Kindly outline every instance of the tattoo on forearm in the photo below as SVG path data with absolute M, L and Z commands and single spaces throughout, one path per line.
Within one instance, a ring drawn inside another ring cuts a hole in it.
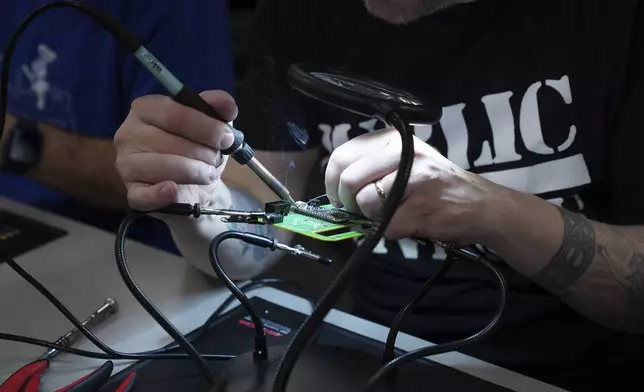
M 616 318 L 614 315 L 612 322 L 624 329 L 644 332 L 644 246 L 639 245 L 625 236 L 614 233 L 610 238 L 612 244 L 598 245 L 598 258 L 601 262 L 596 269 L 603 269 L 619 289 L 618 293 L 622 300 L 615 298 L 611 299 L 616 309 L 620 309 Z M 599 281 L 595 278 L 590 289 L 598 289 Z M 605 290 L 606 296 L 610 293 Z
M 639 322 L 644 325 L 644 317 L 641 316 L 644 314 L 644 253 L 636 253 L 631 259 L 629 263 L 630 273 L 626 278 L 629 283 L 627 289 L 628 296 L 627 299 L 627 305 L 632 312 L 638 312 L 640 316 L 638 318 Z
M 549 264 L 533 277 L 536 282 L 552 293 L 559 296 L 579 312 L 602 324 L 625 331 L 643 333 L 644 329 L 644 227 L 631 227 L 611 226 L 590 221 L 581 215 L 560 209 L 564 222 L 564 236 L 562 245 Z
M 581 215 L 570 212 L 563 209 L 559 209 L 562 215 L 564 222 L 564 236 L 562 245 L 549 264 L 534 276 L 534 280 L 552 293 L 563 296 L 575 282 L 577 282 L 590 266 L 595 256 L 596 243 L 595 242 L 595 230 L 591 223 Z
M 231 195 L 233 199 L 233 204 L 232 208 L 236 210 L 249 211 L 261 211 L 262 205 L 252 198 L 252 197 L 234 189 L 230 189 Z M 232 230 L 248 232 L 272 238 L 274 237 L 274 230 L 272 226 L 268 225 L 257 225 L 234 223 L 228 223 L 228 229 Z M 242 242 L 242 247 L 241 256 L 246 257 L 250 255 L 257 261 L 264 259 L 270 250 L 266 248 L 261 247 Z
M 644 313 L 644 253 L 638 252 L 633 254 L 633 257 L 630 259 L 629 264 L 630 274 L 625 277 L 629 284 L 627 288 L 628 296 L 628 303 L 634 307 L 633 309 L 638 311 Z

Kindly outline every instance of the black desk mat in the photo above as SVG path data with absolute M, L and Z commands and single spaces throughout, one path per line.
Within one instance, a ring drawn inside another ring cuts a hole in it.
M 22 254 L 39 247 L 66 235 L 67 231 L 63 229 L 51 226 L 23 216 L 4 210 L 0 209 L 0 261 L 4 258 L 14 258 Z
M 132 371 L 137 371 L 137 379 L 132 392 L 199 391 L 204 388 L 196 366 L 190 360 L 156 360 L 139 362 L 112 377 L 109 383 L 115 387 Z M 229 354 L 238 355 L 252 351 L 254 332 L 252 325 L 243 308 L 238 307 L 223 315 L 220 319 L 210 330 L 193 343 L 199 352 L 206 354 Z M 416 376 L 409 378 L 399 390 L 408 390 L 457 391 L 497 392 L 510 390 L 496 385 L 434 362 L 424 360 L 408 365 Z M 259 298 L 253 298 L 252 301 L 259 312 L 265 316 L 266 327 L 271 331 L 268 335 L 269 346 L 286 345 L 305 318 L 301 314 Z M 362 350 L 380 356 L 384 348 L 384 344 L 329 324 L 324 324 L 320 329 L 316 341 L 320 343 Z M 221 374 L 226 365 L 226 361 L 210 361 L 211 369 L 215 375 Z

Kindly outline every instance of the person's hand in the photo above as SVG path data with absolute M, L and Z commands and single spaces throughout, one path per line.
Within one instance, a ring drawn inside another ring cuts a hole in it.
M 490 224 L 488 204 L 493 198 L 501 199 L 504 195 L 504 188 L 481 177 L 461 169 L 429 145 L 414 137 L 415 158 L 409 182 L 400 205 L 385 233 L 386 238 L 394 239 L 418 237 L 460 244 L 472 243 Z M 332 153 L 326 172 L 325 183 L 328 198 L 335 207 L 343 206 L 351 211 L 360 213 L 371 219 L 378 219 L 382 211 L 384 200 L 390 192 L 397 172 L 402 146 L 400 135 L 393 129 L 385 129 L 357 137 L 345 143 Z
M 165 206 L 174 202 L 207 204 L 212 198 L 227 159 L 218 151 L 232 146 L 234 137 L 228 125 L 188 107 L 182 105 L 165 96 L 154 95 L 140 98 L 133 102 L 130 113 L 115 135 L 114 142 L 116 149 L 116 167 L 127 188 L 129 206 L 138 210 L 147 211 Z M 200 94 L 225 121 L 232 121 L 237 115 L 237 107 L 232 97 L 224 91 L 210 91 Z

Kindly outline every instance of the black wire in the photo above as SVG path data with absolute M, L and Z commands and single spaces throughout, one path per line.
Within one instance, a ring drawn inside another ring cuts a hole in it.
M 138 353 L 127 354 L 114 351 L 114 355 L 107 353 L 102 353 L 78 349 L 34 338 L 0 332 L 0 340 L 12 341 L 49 348 L 53 348 L 66 353 L 89 358 L 111 360 L 179 360 L 192 359 L 186 353 L 170 353 L 180 347 L 176 343 L 154 350 Z M 286 280 L 277 278 L 260 278 L 243 283 L 239 287 L 247 293 L 265 286 L 278 285 L 290 286 L 301 292 L 309 301 L 313 308 L 315 304 L 311 297 L 302 286 Z M 223 312 L 236 298 L 231 294 L 202 325 L 191 333 L 190 341 L 197 340 L 216 322 Z M 54 298 L 53 304 L 74 324 L 80 322 L 67 308 Z M 219 360 L 234 359 L 235 355 L 212 355 L 206 354 L 201 357 L 207 360 Z M 79 330 L 89 339 L 87 331 L 83 328 Z M 12 269 L 14 261 L 10 259 L 7 263 Z M 32 284 L 32 276 L 28 283 Z M 30 275 L 24 270 L 24 274 Z M 45 292 L 49 293 L 45 288 Z
M 137 361 L 142 360 L 180 360 L 193 359 L 184 353 L 161 353 L 149 354 L 145 353 L 127 354 L 116 353 L 119 355 L 84 350 L 62 345 L 52 342 L 45 341 L 40 339 L 18 335 L 4 333 L 0 332 L 0 340 L 11 341 L 49 348 L 53 348 L 62 352 L 82 357 L 109 360 L 133 360 Z M 209 360 L 213 359 L 218 360 L 227 360 L 234 359 L 236 355 L 203 355 L 203 358 Z
M 239 284 L 238 286 L 244 293 L 248 293 L 254 290 L 267 286 L 269 287 L 273 285 L 278 286 L 283 285 L 294 289 L 299 292 L 302 297 L 307 298 L 312 308 L 315 308 L 315 303 L 312 298 L 313 298 L 304 287 L 294 282 L 279 278 L 258 278 Z M 237 299 L 234 294 L 230 294 L 223 302 L 203 324 L 203 325 L 193 331 L 190 337 L 190 341 L 198 340 L 203 334 L 209 330 L 213 323 L 218 322 L 218 319 L 230 304 Z M 178 344 L 174 343 L 170 345 L 155 351 L 151 351 L 150 354 L 156 351 L 160 352 L 164 352 L 179 348 Z
M 274 285 L 279 286 L 281 285 L 295 289 L 298 295 L 306 299 L 311 307 L 311 311 L 315 310 L 316 303 L 313 296 L 302 285 L 279 278 L 264 278 L 260 279 L 257 279 L 238 286 L 241 290 L 247 293 L 257 288 L 259 288 L 265 285 L 267 286 Z M 232 293 L 220 306 L 215 313 L 225 310 L 236 298 Z M 318 337 L 317 334 L 313 339 L 316 341 Z
M 84 2 L 64 0 L 57 0 L 41 5 L 25 17 L 18 28 L 11 37 L 4 53 L 0 83 L 0 124 L 5 124 L 6 116 L 9 75 L 11 67 L 11 61 L 15 48 L 20 37 L 32 21 L 41 14 L 49 10 L 56 8 L 73 8 L 88 16 L 92 19 L 112 36 L 119 44 L 122 48 L 131 53 L 137 50 L 140 46 L 138 40 L 131 34 L 117 21 L 110 15 L 95 7 L 90 2 Z M 4 126 L 0 127 L 0 139 L 1 139 Z
M 315 307 L 315 301 L 311 298 L 313 298 L 302 285 L 280 278 L 261 278 L 259 279 L 255 279 L 238 285 L 239 288 L 246 293 L 264 286 L 277 285 L 275 286 L 283 285 L 294 289 L 299 292 L 299 294 L 308 300 L 313 310 Z M 237 299 L 232 293 L 220 306 L 214 313 L 213 316 L 222 313 L 233 301 Z
M 3 333 L 0 332 L 0 340 L 12 341 L 48 348 L 52 348 L 68 353 L 89 358 L 110 360 L 123 359 L 127 360 L 131 358 L 124 358 L 104 353 L 82 350 L 34 338 L 11 334 Z M 161 360 L 165 358 L 157 358 Z M 167 358 L 171 360 L 175 358 Z
M 389 196 L 384 204 L 382 222 L 374 222 L 368 235 L 352 254 L 343 270 L 339 273 L 323 295 L 313 313 L 306 319 L 289 344 L 285 353 L 279 364 L 272 388 L 272 392 L 281 392 L 285 391 L 292 371 L 300 355 L 326 316 L 333 307 L 348 285 L 364 264 L 374 248 L 378 243 L 401 201 L 409 179 L 414 157 L 414 147 L 413 130 L 404 123 L 396 113 L 392 113 L 389 117 L 387 122 L 399 131 L 402 141 L 402 148 L 401 157 L 396 176 Z
M 231 239 L 238 239 L 250 244 L 267 248 L 274 250 L 276 243 L 274 239 L 267 237 L 245 232 L 231 230 L 223 232 L 216 236 L 210 243 L 209 250 L 210 262 L 216 274 L 247 311 L 253 321 L 255 333 L 254 358 L 260 360 L 266 359 L 268 355 L 268 350 L 263 320 L 250 300 L 244 293 L 230 278 L 226 273 L 222 267 L 217 253 L 220 245 L 224 241 Z
M 84 336 L 100 349 L 109 355 L 109 359 L 126 359 L 131 360 L 154 359 L 166 359 L 189 358 L 185 353 L 178 356 L 173 354 L 171 358 L 166 355 L 160 355 L 167 350 L 156 350 L 147 352 L 130 354 L 116 351 L 112 349 L 104 343 L 87 328 L 83 325 L 81 321 L 72 314 L 70 310 L 66 307 L 48 290 L 32 276 L 21 267 L 11 258 L 8 258 L 4 261 L 17 273 L 31 285 L 35 288 L 67 318 Z M 214 360 L 227 360 L 235 357 L 232 355 L 206 355 L 203 359 Z
M 446 258 L 439 269 L 428 279 L 418 292 L 412 299 L 396 316 L 389 331 L 385 346 L 383 357 L 383 365 L 394 359 L 394 353 L 396 340 L 403 320 L 407 312 L 411 309 L 435 286 L 436 282 L 446 274 L 453 264 L 454 258 L 452 254 L 448 253 Z
M 226 309 L 237 298 L 231 293 L 201 326 L 192 331 L 188 340 L 192 342 L 197 340 L 212 327 L 214 323 L 218 322 L 220 317 Z M 291 286 L 302 292 L 306 292 L 301 286 L 283 279 L 275 278 L 262 278 L 260 279 L 254 279 L 238 285 L 241 290 L 247 293 L 265 286 L 270 286 L 274 284 L 282 284 L 287 286 Z M 180 347 L 177 343 L 172 343 L 159 349 L 146 352 L 147 354 L 151 354 L 169 352 Z M 202 358 L 206 358 L 210 355 L 201 354 Z M 183 354 L 186 358 L 190 358 L 185 354 Z M 309 298 L 310 303 L 314 304 L 310 299 Z
M 127 215 L 122 222 L 117 232 L 115 244 L 115 251 L 117 267 L 125 284 L 131 293 L 146 311 L 175 341 L 193 360 L 198 366 L 203 376 L 207 382 L 215 384 L 215 378 L 207 364 L 197 351 L 193 346 L 156 307 L 145 295 L 135 282 L 128 267 L 126 260 L 125 249 L 126 236 L 130 225 L 146 214 L 135 212 Z
M 507 284 L 505 279 L 501 272 L 492 264 L 488 260 L 481 259 L 480 262 L 493 273 L 499 289 L 500 298 L 493 319 L 480 331 L 466 338 L 452 342 L 426 347 L 412 351 L 400 356 L 389 362 L 378 371 L 369 381 L 363 392 L 371 392 L 380 380 L 401 367 L 416 360 L 430 356 L 458 350 L 466 346 L 480 341 L 488 336 L 496 327 L 502 316 L 505 307 L 507 295 Z

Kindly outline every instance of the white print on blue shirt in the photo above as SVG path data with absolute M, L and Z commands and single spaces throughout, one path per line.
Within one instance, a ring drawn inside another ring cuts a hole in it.
M 76 129 L 76 116 L 74 111 L 72 94 L 52 83 L 49 77 L 51 67 L 55 66 L 58 59 L 58 53 L 48 45 L 41 43 L 36 46 L 37 55 L 28 63 L 24 63 L 19 66 L 20 71 L 12 73 L 9 82 L 8 90 L 9 100 L 17 103 L 19 107 L 32 106 L 38 113 L 37 121 L 55 126 L 64 129 Z M 0 53 L 0 63 L 3 58 Z M 17 113 L 23 116 L 24 113 Z

